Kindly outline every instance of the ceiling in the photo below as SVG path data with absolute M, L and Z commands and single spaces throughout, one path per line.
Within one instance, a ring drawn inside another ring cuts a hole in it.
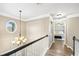
M 77 3 L 0 3 L 0 14 L 5 15 L 16 17 L 19 17 L 19 10 L 22 10 L 22 18 L 26 20 L 32 18 L 42 15 L 49 14 L 54 14 L 52 15 L 59 13 L 59 12 L 63 12 L 65 15 L 72 14 L 79 13 L 79 4 Z

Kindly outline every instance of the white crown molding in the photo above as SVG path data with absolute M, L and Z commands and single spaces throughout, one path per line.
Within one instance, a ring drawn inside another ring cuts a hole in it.
M 78 17 L 79 17 L 79 13 L 74 13 L 76 14 L 71 14 L 67 16 L 67 18 Z
M 48 14 L 43 14 L 45 15 L 41 15 L 36 17 L 30 18 L 25 21 L 28 21 L 37 20 L 41 18 L 50 17 L 50 15 Z
M 8 14 L 0 12 L 1 17 L 2 16 L 9 17 L 14 19 L 21 20 L 19 18 Z M 22 21 L 25 21 L 25 19 L 22 19 Z
M 23 19 L 21 20 L 26 22 L 27 21 L 38 20 L 38 19 L 47 17 L 51 18 L 54 17 L 49 14 L 46 14 L 42 15 L 35 17 L 27 19 Z M 0 12 L 0 15 L 13 18 L 14 19 L 20 20 L 19 19 L 19 18 L 5 13 Z M 78 17 L 79 17 L 79 13 L 74 13 L 76 14 L 71 14 L 65 15 L 68 17 L 66 18 Z
M 48 14 L 44 14 L 46 15 L 42 15 L 35 17 L 27 19 L 22 19 L 22 21 L 30 21 L 35 20 L 46 17 L 50 17 L 50 15 Z M 19 18 L 8 14 L 0 12 L 0 15 L 3 16 L 8 17 L 19 20 Z

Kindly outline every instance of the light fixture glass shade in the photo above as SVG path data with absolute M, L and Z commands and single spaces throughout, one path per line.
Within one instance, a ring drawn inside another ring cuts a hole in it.
M 13 44 L 15 44 L 19 45 L 26 42 L 28 40 L 23 36 L 18 36 L 20 37 L 15 37 L 15 41 L 12 41 Z

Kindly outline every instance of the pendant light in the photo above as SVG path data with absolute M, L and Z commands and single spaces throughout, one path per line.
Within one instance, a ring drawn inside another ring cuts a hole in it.
M 13 44 L 15 44 L 19 45 L 25 42 L 26 42 L 27 39 L 23 36 L 21 30 L 22 32 L 21 27 L 21 12 L 23 11 L 19 10 L 20 16 L 20 29 L 19 36 L 17 37 L 15 37 L 15 41 L 13 41 Z

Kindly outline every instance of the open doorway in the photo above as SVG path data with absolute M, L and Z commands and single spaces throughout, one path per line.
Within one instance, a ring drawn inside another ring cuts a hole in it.
M 63 20 L 55 20 L 53 26 L 54 24 L 54 40 L 65 40 L 65 25 Z

